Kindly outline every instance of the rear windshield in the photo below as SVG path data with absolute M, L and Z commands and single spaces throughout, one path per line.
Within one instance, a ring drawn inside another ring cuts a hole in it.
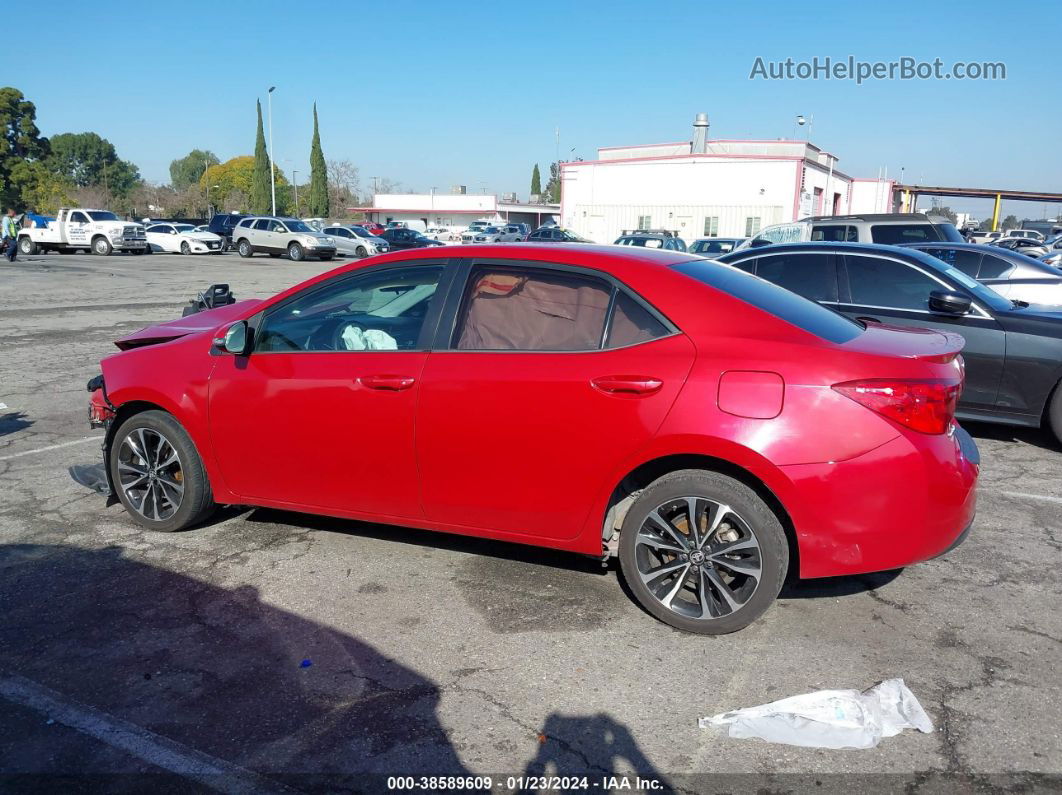
M 930 242 L 937 242 L 945 239 L 934 225 L 929 223 L 922 223 L 918 224 L 890 224 L 872 225 L 871 230 L 872 243 L 896 245 L 907 243 Z
M 705 260 L 697 260 L 674 266 L 676 270 L 714 288 L 718 289 L 771 314 L 820 338 L 836 344 L 842 344 L 857 338 L 862 332 L 864 327 L 838 313 L 768 281 L 728 266 Z

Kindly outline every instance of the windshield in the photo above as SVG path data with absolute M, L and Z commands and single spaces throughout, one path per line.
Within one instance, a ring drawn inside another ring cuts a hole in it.
M 490 234 L 498 233 L 501 231 L 496 227 L 488 226 L 483 229 L 483 233 Z
M 353 226 L 349 229 L 357 236 L 366 238 L 375 237 L 364 228 L 359 226 Z
M 562 231 L 561 233 L 565 240 L 572 242 L 591 243 L 591 241 L 568 231 Z
M 302 221 L 294 220 L 288 220 L 284 222 L 290 232 L 297 233 L 302 233 L 315 234 L 315 230 L 310 227 Z
M 105 211 L 88 211 L 87 213 L 93 221 L 116 221 L 120 219 L 112 212 Z
M 659 248 L 663 245 L 663 241 L 659 238 L 637 237 L 625 237 L 620 239 L 619 244 L 624 245 L 651 248 Z
M 736 244 L 733 240 L 701 240 L 694 243 L 690 250 L 691 253 L 706 253 L 719 254 L 728 253 L 733 250 Z

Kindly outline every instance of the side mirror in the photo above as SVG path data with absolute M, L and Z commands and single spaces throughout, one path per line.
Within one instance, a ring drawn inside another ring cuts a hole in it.
M 772 244 L 772 241 L 762 238 L 755 238 L 749 243 L 750 247 L 760 247 L 770 245 Z
M 964 315 L 969 313 L 972 307 L 972 299 L 966 294 L 954 291 L 940 290 L 935 290 L 930 293 L 928 303 L 930 311 L 952 315 Z
M 228 328 L 224 336 L 214 340 L 214 348 L 235 355 L 244 355 L 250 351 L 250 334 L 248 325 L 246 321 L 239 321 Z

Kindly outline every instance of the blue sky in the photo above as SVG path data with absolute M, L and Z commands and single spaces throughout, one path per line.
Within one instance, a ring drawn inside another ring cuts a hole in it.
M 48 29 L 45 37 L 9 36 L 0 50 L 0 84 L 14 85 L 36 104 L 43 134 L 92 130 L 107 138 L 152 181 L 168 181 L 168 162 L 195 147 L 209 148 L 224 159 L 254 150 L 254 100 L 276 84 L 273 108 L 275 157 L 285 172 L 308 173 L 312 102 L 318 102 L 325 156 L 355 162 L 366 185 L 379 174 L 421 191 L 463 183 L 473 190 L 526 193 L 533 163 L 546 170 L 556 151 L 554 128 L 560 127 L 560 151 L 591 159 L 598 146 L 686 140 L 696 111 L 710 114 L 712 138 L 793 136 L 795 114 L 814 114 L 813 142 L 839 155 L 841 169 L 854 176 L 876 176 L 880 168 L 926 183 L 1062 191 L 1057 8 L 1053 2 L 863 3 L 603 2 L 512 4 L 407 1 L 399 4 L 313 2 L 204 3 L 190 0 L 180 3 L 49 4 L 34 24 Z M 754 60 L 809 60 L 815 56 L 867 60 L 1003 61 L 1008 68 L 1006 81 L 884 81 L 862 84 L 833 80 L 768 82 L 748 79 Z M 1040 216 L 1040 206 L 1012 205 L 1018 215 Z M 984 203 L 954 201 L 952 207 L 986 212 Z

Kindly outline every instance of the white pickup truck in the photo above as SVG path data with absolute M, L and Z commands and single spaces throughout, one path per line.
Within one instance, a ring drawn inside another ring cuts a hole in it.
M 20 230 L 18 237 L 19 251 L 26 256 L 40 252 L 55 251 L 71 253 L 77 250 L 84 250 L 97 255 L 106 256 L 116 250 L 142 254 L 148 249 L 144 225 L 121 221 L 113 212 L 101 210 L 76 208 L 65 208 L 60 210 L 55 220 L 48 223 L 46 227 L 35 227 Z

